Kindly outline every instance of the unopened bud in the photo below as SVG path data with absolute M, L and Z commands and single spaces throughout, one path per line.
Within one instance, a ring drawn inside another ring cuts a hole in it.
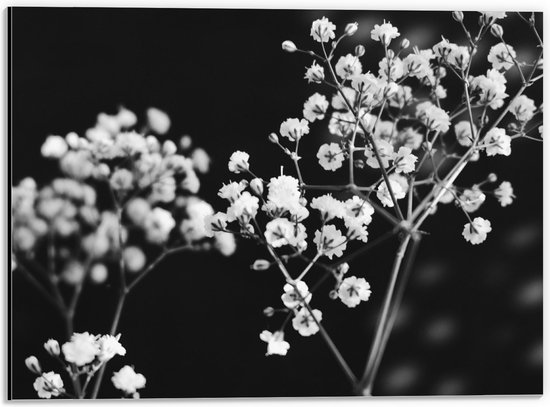
M 338 298 L 338 294 L 336 290 L 331 290 L 329 293 L 329 298 L 333 300 L 336 300 Z
M 453 11 L 452 14 L 453 19 L 458 22 L 462 22 L 464 18 L 464 15 L 462 11 Z
M 496 182 L 498 178 L 496 174 L 494 173 L 490 173 L 487 177 L 487 181 L 491 183 L 492 183 Z
M 347 36 L 351 36 L 355 34 L 357 32 L 358 28 L 358 23 L 356 22 L 352 23 L 350 23 L 346 25 L 345 29 L 345 33 Z
M 296 46 L 292 41 L 287 40 L 282 43 L 282 48 L 285 52 L 292 53 L 298 50 Z
M 357 168 L 361 169 L 365 167 L 365 163 L 364 161 L 360 159 L 356 159 L 355 161 L 354 159 L 354 167 Z
M 189 135 L 185 135 L 180 138 L 180 147 L 184 150 L 190 149 L 192 145 L 192 139 Z
M 339 274 L 346 274 L 349 270 L 350 267 L 348 263 L 342 263 L 342 264 L 338 266 L 337 270 Z
M 393 50 L 389 49 L 387 52 L 387 56 L 388 60 L 390 60 L 394 58 L 395 56 L 395 54 Z
M 249 267 L 253 270 L 258 271 L 262 271 L 266 270 L 270 268 L 271 264 L 270 262 L 264 259 L 258 259 Z
M 362 57 L 365 53 L 365 47 L 362 45 L 357 45 L 355 48 L 355 56 L 358 57 Z
M 250 187 L 254 193 L 261 196 L 263 193 L 264 188 L 262 179 L 258 178 L 254 178 L 254 179 L 250 181 Z
M 277 134 L 273 133 L 272 132 L 269 136 L 269 141 L 276 144 L 279 142 Z
M 45 350 L 52 356 L 58 356 L 60 353 L 60 346 L 57 340 L 53 339 L 49 339 L 44 345 Z
M 266 307 L 263 311 L 264 315 L 267 317 L 272 317 L 274 315 L 275 311 L 273 307 Z
M 406 38 L 404 38 L 401 42 L 401 49 L 407 49 L 410 45 L 410 41 Z
M 34 356 L 30 356 L 25 359 L 25 364 L 28 369 L 33 373 L 40 375 L 42 372 L 38 359 Z
M 503 35 L 503 29 L 501 25 L 497 24 L 493 24 L 491 27 L 490 32 L 491 30 L 491 34 L 497 38 L 501 38 Z

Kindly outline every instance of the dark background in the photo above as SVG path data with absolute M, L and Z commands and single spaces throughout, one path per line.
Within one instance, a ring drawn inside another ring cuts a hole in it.
M 230 152 L 239 149 L 250 152 L 253 171 L 265 176 L 276 175 L 284 159 L 266 138 L 284 119 L 300 115 L 304 100 L 316 90 L 329 94 L 326 88 L 308 85 L 303 77 L 309 57 L 282 53 L 280 43 L 289 38 L 305 48 L 315 46 L 308 34 L 313 20 L 327 15 L 341 31 L 347 22 L 359 21 L 359 33 L 343 43 L 341 53 L 350 52 L 358 42 L 367 45 L 364 70 L 376 71 L 381 48 L 369 38 L 373 25 L 389 19 L 412 44 L 424 49 L 439 41 L 440 35 L 465 43 L 458 26 L 447 12 L 108 9 L 12 8 L 12 166 L 13 184 L 30 175 L 42 185 L 58 174 L 57 167 L 40 156 L 40 146 L 47 135 L 82 132 L 93 125 L 98 112 L 114 113 L 118 104 L 123 104 L 141 116 L 148 106 L 160 107 L 172 116 L 172 137 L 187 133 L 214 158 L 212 172 L 203 179 L 201 195 L 220 211 L 226 204 L 215 195 L 222 182 L 230 178 L 226 165 Z M 512 157 L 499 156 L 471 165 L 457 183 L 467 186 L 482 179 L 491 171 L 513 184 L 518 199 L 510 208 L 502 208 L 490 197 L 478 214 L 491 220 L 493 231 L 483 245 L 472 246 L 462 239 L 463 215 L 452 206 L 442 207 L 436 217 L 424 225 L 431 234 L 423 240 L 413 274 L 375 386 L 375 395 L 492 394 L 542 393 L 542 147 L 537 142 L 514 141 Z M 165 261 L 130 297 L 119 325 L 127 355 L 111 360 L 101 395 L 108 398 L 120 396 L 109 382 L 111 372 L 129 363 L 148 378 L 142 397 L 308 396 L 349 395 L 348 383 L 319 335 L 306 339 L 287 328 L 291 348 L 287 357 L 264 357 L 265 345 L 257 336 L 264 329 L 278 329 L 279 319 L 268 320 L 261 315 L 264 306 L 280 306 L 282 279 L 276 271 L 254 272 L 248 268 L 255 258 L 268 256 L 249 242 L 240 242 L 237 254 L 229 259 L 209 254 L 182 254 Z M 375 290 L 369 302 L 353 310 L 327 298 L 330 282 L 313 299 L 314 306 L 323 310 L 325 326 L 357 375 L 363 368 L 396 244 L 395 240 L 378 249 L 373 255 L 351 263 L 351 274 L 366 277 Z M 59 367 L 48 359 L 41 345 L 46 339 L 63 335 L 61 320 L 16 272 L 12 280 L 12 398 L 34 398 L 33 375 L 24 368 L 24 357 L 35 353 L 48 370 Z M 76 331 L 106 332 L 112 316 L 116 286 L 86 287 L 76 318 Z M 535 59 L 534 37 L 515 15 L 502 23 L 521 59 Z M 304 177 L 312 180 L 322 175 L 314 155 L 321 141 L 330 139 L 324 124 L 315 124 L 304 143 Z M 387 228 L 382 219 L 376 219 L 369 232 L 374 236 Z M 484 60 L 473 65 L 473 75 L 484 73 L 489 65 Z M 455 101 L 460 88 L 449 84 L 449 101 Z M 528 94 L 540 104 L 542 92 L 532 88 Z M 468 26 L 476 28 L 476 13 L 466 17 Z M 515 81 L 508 92 L 518 88 Z

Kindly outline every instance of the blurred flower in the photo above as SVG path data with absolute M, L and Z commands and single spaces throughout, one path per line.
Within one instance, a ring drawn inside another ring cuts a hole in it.
M 502 207 L 505 207 L 513 203 L 513 200 L 515 197 L 513 189 L 511 183 L 507 181 L 503 181 L 499 186 L 494 192 L 498 200 Z
M 117 372 L 114 373 L 112 377 L 112 381 L 115 388 L 121 390 L 127 394 L 132 395 L 137 392 L 137 390 L 145 387 L 146 383 L 146 378 L 141 374 L 136 373 L 132 367 L 126 365 Z
M 68 150 L 68 146 L 65 140 L 61 136 L 53 135 L 52 136 L 48 136 L 46 140 L 43 144 L 41 148 L 41 154 L 45 157 L 58 159 L 64 155 Z
M 40 398 L 48 399 L 59 396 L 64 390 L 63 389 L 64 384 L 59 374 L 57 374 L 52 371 L 44 373 L 39 377 L 35 379 L 33 386 L 37 393 Z
M 30 356 L 25 359 L 25 364 L 28 369 L 33 373 L 39 375 L 42 373 L 41 367 L 39 362 L 37 358 L 34 356 Z
M 156 108 L 152 107 L 147 109 L 146 113 L 148 125 L 151 130 L 160 135 L 163 135 L 167 133 L 171 125 L 170 117 L 164 112 Z
M 124 249 L 122 255 L 126 269 L 129 272 L 135 273 L 138 272 L 144 268 L 146 263 L 146 256 L 140 248 L 136 246 L 129 246 Z
M 389 46 L 392 40 L 400 36 L 397 28 L 393 27 L 391 23 L 383 21 L 385 22 L 381 25 L 375 24 L 374 28 L 371 32 L 371 37 L 373 40 L 381 42 L 385 47 Z
M 313 122 L 316 120 L 323 120 L 326 112 L 328 108 L 329 104 L 325 96 L 318 93 L 313 93 L 304 104 L 303 115 L 308 121 Z

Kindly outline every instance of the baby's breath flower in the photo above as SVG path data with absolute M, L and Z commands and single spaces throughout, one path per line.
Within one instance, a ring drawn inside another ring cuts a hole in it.
M 405 74 L 403 61 L 399 58 L 395 57 L 389 60 L 385 56 L 379 63 L 379 75 L 385 80 L 389 82 L 396 81 L 401 78 Z
M 495 189 L 494 193 L 502 207 L 505 207 L 513 203 L 513 199 L 515 198 L 514 192 L 511 183 L 507 181 L 503 181 L 499 186 L 499 187 Z
M 300 139 L 304 135 L 309 133 L 309 128 L 308 121 L 304 119 L 289 118 L 281 124 L 280 128 L 280 132 L 282 136 L 287 138 L 292 141 L 296 141 Z
M 357 32 L 358 28 L 358 23 L 356 22 L 352 23 L 348 23 L 346 26 L 344 31 L 346 36 L 352 36 Z
M 459 121 L 454 127 L 455 132 L 457 140 L 459 144 L 465 147 L 469 147 L 472 145 L 474 136 L 472 134 L 471 125 L 469 121 Z M 478 131 L 477 130 L 474 125 L 474 131 Z
M 171 213 L 159 207 L 156 207 L 150 211 L 145 218 L 143 226 L 148 241 L 154 244 L 162 244 L 166 242 L 172 229 L 174 228 L 176 224 Z
M 107 280 L 108 276 L 108 270 L 106 266 L 104 264 L 100 263 L 95 263 L 91 268 L 89 274 L 89 276 L 92 282 L 96 284 L 101 284 L 105 282 Z
M 247 224 L 250 220 L 255 217 L 259 208 L 259 199 L 256 197 L 251 195 L 248 191 L 244 191 L 231 205 L 228 209 L 227 213 L 228 217 L 228 220 L 238 219 L 242 224 Z
M 312 65 L 308 68 L 307 67 L 306 73 L 304 78 L 308 80 L 308 83 L 321 83 L 325 78 L 324 72 L 324 68 L 322 66 L 318 65 L 316 61 L 313 61 Z
M 163 135 L 167 133 L 171 125 L 170 117 L 164 112 L 156 108 L 152 107 L 147 109 L 146 113 L 148 125 L 151 130 L 160 135 Z
M 62 136 L 52 135 L 47 137 L 41 148 L 41 153 L 43 157 L 58 159 L 62 157 L 68 150 L 68 146 L 66 142 Z
M 148 201 L 142 198 L 138 197 L 130 200 L 127 204 L 125 208 L 125 212 L 128 217 L 134 224 L 138 226 L 142 226 L 144 222 L 146 217 L 149 213 L 151 211 L 151 207 Z
M 328 144 L 323 144 L 319 149 L 317 153 L 317 158 L 319 159 L 319 163 L 325 170 L 330 171 L 335 171 L 343 166 L 342 165 L 345 158 L 343 152 L 338 144 L 334 143 Z
M 377 196 L 378 198 L 384 206 L 393 207 L 394 205 L 391 195 L 387 186 L 386 182 L 382 182 L 377 189 Z M 406 189 L 403 188 L 399 182 L 395 180 L 390 178 L 389 181 L 394 195 L 397 200 L 406 197 Z
M 320 42 L 327 42 L 331 39 L 335 38 L 334 30 L 336 29 L 336 26 L 325 17 L 321 17 L 323 18 L 313 21 L 311 29 L 310 34 L 314 39 L 315 41 Z
M 345 206 L 346 210 L 345 217 L 354 219 L 362 224 L 366 225 L 370 224 L 372 220 L 372 216 L 374 213 L 374 209 L 371 204 L 360 198 L 356 194 L 345 202 Z
M 352 54 L 346 54 L 348 55 L 340 57 L 340 58 L 336 64 L 335 69 L 336 73 L 341 79 L 346 80 L 358 75 L 362 73 L 362 65 L 358 57 Z
M 224 256 L 228 257 L 235 253 L 237 247 L 234 235 L 229 233 L 217 233 L 214 237 L 214 247 L 218 252 Z
M 200 148 L 196 148 L 191 155 L 192 163 L 193 161 L 193 166 L 199 173 L 204 174 L 208 172 L 210 168 L 211 160 L 209 155 L 204 149 Z
M 343 280 L 338 290 L 338 296 L 343 303 L 347 306 L 351 308 L 356 307 L 362 301 L 368 301 L 371 294 L 370 285 L 364 278 L 358 278 L 354 276 L 351 276 Z
M 484 138 L 484 144 L 488 146 L 485 149 L 487 156 L 493 156 L 498 154 L 508 156 L 511 154 L 511 140 L 510 136 L 506 135 L 505 129 L 498 128 L 494 128 L 487 133 Z
M 44 373 L 39 377 L 35 379 L 33 386 L 37 393 L 40 398 L 48 399 L 59 396 L 64 390 L 63 388 L 64 384 L 59 374 L 57 374 L 52 371 Z
M 315 233 L 314 242 L 316 244 L 318 252 L 326 256 L 331 260 L 334 255 L 337 257 L 341 257 L 347 245 L 346 243 L 347 239 L 334 225 L 324 225 L 321 230 L 317 230 Z
M 481 75 L 474 78 L 471 82 L 472 90 L 478 94 L 479 98 L 479 103 L 490 106 L 494 110 L 503 106 L 504 100 L 508 95 L 506 93 L 506 80 L 503 74 L 495 69 L 487 70 L 487 75 Z
M 115 191 L 127 191 L 133 188 L 133 177 L 132 172 L 124 168 L 119 168 L 111 175 L 110 182 L 111 188 Z
M 81 283 L 85 277 L 86 272 L 84 268 L 83 264 L 75 260 L 73 260 L 68 262 L 65 266 L 62 271 L 61 276 L 64 282 L 70 285 L 76 285 Z
M 322 311 L 314 309 L 311 314 L 306 307 L 302 307 L 295 315 L 292 322 L 294 328 L 300 335 L 305 336 L 310 336 L 316 334 L 320 329 L 318 325 L 322 319 Z
M 506 12 L 502 12 L 495 11 L 491 12 L 481 12 L 485 22 L 488 23 L 493 22 L 499 19 L 502 19 L 506 17 Z
M 289 244 L 289 240 L 292 234 L 293 226 L 292 222 L 285 218 L 276 218 L 267 223 L 265 230 L 264 235 L 268 244 L 276 248 Z
M 118 336 L 106 335 L 101 336 L 98 340 L 100 351 L 98 355 L 98 359 L 100 362 L 104 362 L 108 361 L 117 355 L 123 356 L 126 354 L 126 350 L 119 342 L 121 334 L 116 335 Z
M 283 356 L 286 355 L 290 347 L 289 343 L 284 340 L 284 332 L 278 331 L 271 333 L 270 331 L 264 330 L 260 335 L 261 340 L 267 343 L 267 351 L 266 356 L 273 355 L 279 355 Z
M 100 348 L 97 341 L 97 337 L 86 332 L 82 333 L 73 333 L 70 341 L 63 344 L 62 349 L 64 356 L 67 362 L 73 363 L 77 366 L 83 366 L 93 361 L 100 352 Z
M 489 52 L 487 59 L 492 65 L 493 69 L 498 70 L 507 70 L 511 68 L 514 64 L 514 58 L 516 58 L 516 53 L 513 47 L 502 42 L 492 47 Z
M 385 140 L 381 139 L 375 139 L 374 143 L 381 161 L 384 168 L 389 168 L 390 162 L 394 160 L 395 156 L 395 152 L 392 144 Z M 370 148 L 366 148 L 365 153 L 367 159 L 366 164 L 373 168 L 380 168 L 380 164 L 378 160 L 374 151 Z
M 221 232 L 226 230 L 228 218 L 226 214 L 222 212 L 218 212 L 218 213 L 204 217 L 205 233 L 206 237 L 213 237 L 216 232 Z
M 312 295 L 309 291 L 307 284 L 303 281 L 298 281 L 294 286 L 288 283 L 283 287 L 284 291 L 284 294 L 282 294 L 281 299 L 283 303 L 286 307 L 290 309 L 294 309 L 300 306 L 305 302 L 309 303 L 312 297 Z
M 146 256 L 140 248 L 136 246 L 127 246 L 123 251 L 122 255 L 125 265 L 127 271 L 134 273 L 138 272 L 144 268 L 146 263 Z
M 224 184 L 219 190 L 218 194 L 221 198 L 229 200 L 231 202 L 235 201 L 240 195 L 242 191 L 246 188 L 246 184 L 234 182 L 230 182 L 228 185 Z
M 381 42 L 385 47 L 389 46 L 392 40 L 400 36 L 397 28 L 392 26 L 390 22 L 386 23 L 385 20 L 382 25 L 375 24 L 374 28 L 371 32 L 371 37 L 373 40 Z
M 462 11 L 453 11 L 452 14 L 453 19 L 458 22 L 459 22 L 463 21 L 464 17 L 464 15 Z
M 301 206 L 299 202 L 300 195 L 299 188 L 299 181 L 295 178 L 290 176 L 282 175 L 275 178 L 271 178 L 268 187 L 268 193 L 267 200 L 279 209 L 291 212 L 295 211 L 297 206 Z
M 144 388 L 146 384 L 146 378 L 141 374 L 136 373 L 134 369 L 127 365 L 121 369 L 113 374 L 112 379 L 113 384 L 115 388 L 121 390 L 127 394 L 132 395 L 136 393 L 138 389 Z
M 536 107 L 534 101 L 525 95 L 521 95 L 514 99 L 510 104 L 510 112 L 515 116 L 518 121 L 522 122 L 526 122 L 532 119 L 536 110 Z
M 263 194 L 264 188 L 263 184 L 264 184 L 263 180 L 259 178 L 255 178 L 250 181 L 250 187 L 252 191 L 256 194 L 260 196 Z
M 465 189 L 460 198 L 461 203 L 464 210 L 469 213 L 477 211 L 482 204 L 483 204 L 486 199 L 486 195 L 477 188 L 470 189 Z
M 50 339 L 44 343 L 44 347 L 48 354 L 52 356 L 58 356 L 60 353 L 60 346 L 57 340 L 54 339 Z
M 416 110 L 416 117 L 422 121 L 431 131 L 440 131 L 444 133 L 448 131 L 450 124 L 450 120 L 448 114 L 442 109 L 427 101 L 428 102 L 423 102 L 417 105 Z
M 399 149 L 395 158 L 396 174 L 401 172 L 405 173 L 409 173 L 415 170 L 415 164 L 418 158 L 413 154 L 411 152 L 411 148 L 401 146 Z
M 328 108 L 329 104 L 325 96 L 318 93 L 313 93 L 304 104 L 303 110 L 303 114 L 304 118 L 313 123 L 316 120 L 323 120 L 326 112 Z
M 472 222 L 464 225 L 464 229 L 462 234 L 466 241 L 467 241 L 474 245 L 479 244 L 486 240 L 488 233 L 492 230 L 490 221 L 484 219 L 480 217 L 476 217 Z
M 405 73 L 409 76 L 414 77 L 421 79 L 425 78 L 431 71 L 430 64 L 430 59 L 426 57 L 428 54 L 416 53 L 412 53 L 403 59 L 403 65 Z
M 249 168 L 249 154 L 245 152 L 239 151 L 235 151 L 231 156 L 228 165 L 229 171 L 236 173 L 246 172 Z

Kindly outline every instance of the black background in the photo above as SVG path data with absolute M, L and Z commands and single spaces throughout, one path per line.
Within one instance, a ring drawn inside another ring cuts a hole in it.
M 381 47 L 369 39 L 373 25 L 389 19 L 411 43 L 425 49 L 438 42 L 441 35 L 464 44 L 464 37 L 449 12 L 229 10 L 97 9 L 16 8 L 12 10 L 13 182 L 32 175 L 41 186 L 59 173 L 55 165 L 40 157 L 40 146 L 47 135 L 82 132 L 93 125 L 98 112 L 114 113 L 121 103 L 141 116 L 148 106 L 160 107 L 172 116 L 172 137 L 187 133 L 214 158 L 212 172 L 203 179 L 201 195 L 221 211 L 225 205 L 215 192 L 230 176 L 225 165 L 231 152 L 238 149 L 250 152 L 253 171 L 266 177 L 278 174 L 284 159 L 266 137 L 287 117 L 299 117 L 304 100 L 316 90 L 329 94 L 327 89 L 307 84 L 303 77 L 309 57 L 282 53 L 280 43 L 289 38 L 305 48 L 314 46 L 308 31 L 313 20 L 327 15 L 341 30 L 347 22 L 360 22 L 356 36 L 343 42 L 341 53 L 348 52 L 359 42 L 367 46 L 363 69 L 376 71 Z M 492 171 L 513 184 L 518 199 L 510 208 L 502 208 L 490 198 L 478 214 L 492 221 L 493 231 L 484 245 L 472 246 L 462 239 L 463 215 L 452 206 L 446 206 L 424 226 L 431 234 L 423 240 L 413 275 L 375 387 L 375 395 L 506 394 L 542 393 L 542 149 L 539 143 L 522 141 L 513 144 L 511 157 L 498 156 L 469 166 L 457 183 L 470 186 Z M 101 397 L 120 396 L 108 381 L 112 372 L 129 363 L 149 379 L 141 397 L 308 396 L 350 394 L 348 384 L 319 335 L 306 339 L 289 329 L 286 336 L 292 347 L 287 357 L 264 357 L 265 345 L 257 336 L 264 329 L 278 329 L 279 319 L 268 320 L 261 315 L 264 306 L 279 306 L 282 280 L 275 270 L 255 272 L 248 269 L 253 260 L 268 254 L 248 242 L 239 242 L 238 254 L 228 259 L 216 254 L 180 254 L 166 260 L 130 297 L 119 327 L 128 356 L 111 361 Z M 352 264 L 350 273 L 368 278 L 374 291 L 371 301 L 353 310 L 326 298 L 331 284 L 324 285 L 312 304 L 323 310 L 325 326 L 357 375 L 364 365 L 396 243 L 392 242 Z M 34 398 L 33 376 L 22 363 L 27 355 L 36 354 L 47 369 L 59 369 L 46 355 L 41 344 L 50 337 L 59 338 L 63 331 L 59 317 L 15 271 L 12 288 L 12 398 Z M 113 310 L 116 286 L 86 287 L 76 318 L 76 331 L 107 332 Z M 505 34 L 523 59 L 535 59 L 534 38 L 515 15 L 504 21 Z M 313 153 L 329 136 L 322 124 L 315 124 L 304 146 L 304 177 L 314 180 L 322 175 Z M 374 220 L 370 233 L 373 237 L 387 227 L 381 219 Z M 448 101 L 456 100 L 460 88 L 450 80 Z M 484 73 L 489 63 L 483 60 L 473 66 L 473 75 Z M 539 103 L 542 96 L 538 87 L 527 93 Z M 477 27 L 474 12 L 465 19 L 469 27 Z M 512 73 L 509 94 L 519 86 Z M 455 105 L 442 103 L 450 111 Z M 479 53 L 487 54 L 487 44 Z

